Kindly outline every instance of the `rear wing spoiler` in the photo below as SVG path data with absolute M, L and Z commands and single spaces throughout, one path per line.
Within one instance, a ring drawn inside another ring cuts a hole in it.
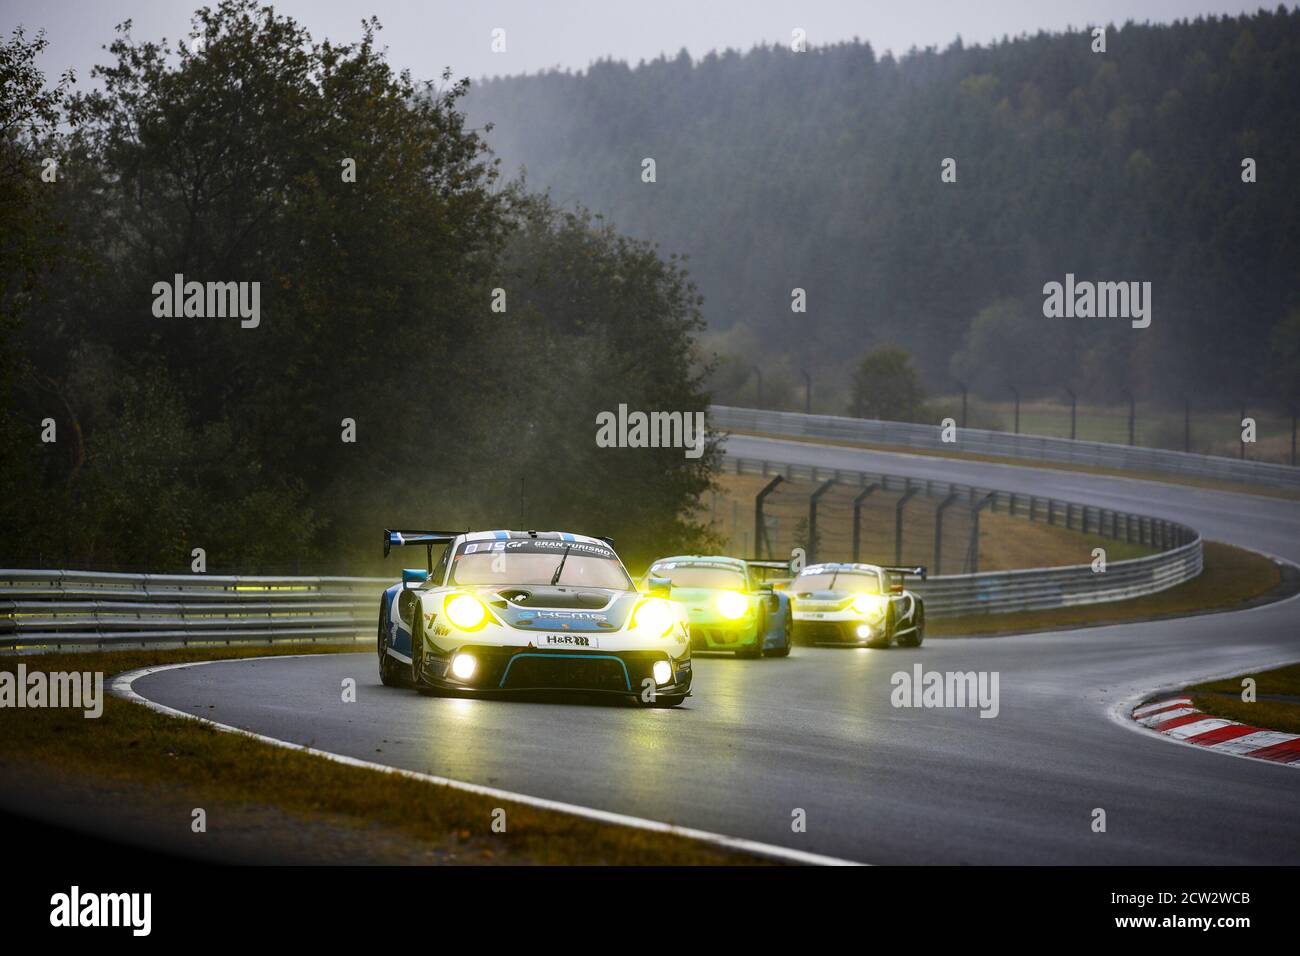
M 777 570 L 791 571 L 791 566 L 789 561 L 781 561 L 762 559 L 743 559 L 748 566 Z
M 764 574 L 759 576 L 761 580 L 774 585 L 781 583 L 788 579 L 793 579 L 795 572 L 790 561 L 782 561 L 763 559 L 744 559 L 746 564 L 750 568 L 755 568 L 770 572 L 777 572 L 777 574 Z
M 880 566 L 881 571 L 891 574 L 895 574 L 901 576 L 911 576 L 918 577 L 922 580 L 926 580 L 928 572 L 926 566 Z
M 425 546 L 427 559 L 427 570 L 431 575 L 433 570 L 432 552 L 435 545 L 448 544 L 465 531 L 392 530 L 384 529 L 383 556 L 388 556 L 392 547 L 420 545 Z

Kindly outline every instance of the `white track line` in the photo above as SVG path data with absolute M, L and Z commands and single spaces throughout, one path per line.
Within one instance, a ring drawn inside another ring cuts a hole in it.
M 165 715 L 193 720 L 226 732 L 254 739 L 267 744 L 314 755 L 346 765 L 392 774 L 536 808 L 573 815 L 612 825 L 629 827 L 676 836 L 779 861 L 808 865 L 859 866 L 857 862 L 714 833 L 533 796 L 390 766 L 309 747 L 218 722 L 157 703 L 142 696 L 132 687 L 135 681 L 146 676 L 171 670 L 217 663 L 230 663 L 248 659 L 237 658 L 221 661 L 192 662 L 143 668 L 114 676 L 110 691 L 116 696 L 142 705 Z M 317 655 L 278 655 L 253 659 L 259 661 L 321 656 Z

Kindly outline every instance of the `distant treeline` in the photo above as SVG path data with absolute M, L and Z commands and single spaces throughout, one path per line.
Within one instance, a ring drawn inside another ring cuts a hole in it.
M 1067 384 L 1101 400 L 1127 387 L 1147 399 L 1294 400 L 1300 385 L 1300 13 L 1281 7 L 1258 15 L 1109 28 L 1103 54 L 1088 31 L 1027 36 L 992 44 L 878 56 L 867 42 L 840 43 L 796 53 L 782 46 L 659 59 L 636 67 L 603 60 L 582 73 L 554 72 L 475 83 L 465 103 L 472 124 L 494 124 L 486 138 L 508 170 L 526 167 L 529 185 L 607 215 L 619 228 L 687 255 L 722 362 L 714 382 L 717 399 L 728 401 L 758 362 L 771 372 L 783 359 L 791 382 L 807 367 L 826 381 L 847 382 L 852 364 L 874 345 L 899 344 L 911 353 L 928 389 L 951 392 L 955 378 L 989 394 L 1014 381 L 1027 396 Z M 1044 318 L 1043 285 L 1069 274 L 1081 280 L 1151 282 L 1151 325 L 1137 330 L 1125 319 Z M 807 289 L 808 314 L 791 313 L 793 288 Z M 956 183 L 941 182 L 942 162 L 955 159 Z M 645 157 L 655 159 L 656 183 L 640 178 Z M 1255 160 L 1256 182 L 1242 182 L 1246 158 Z

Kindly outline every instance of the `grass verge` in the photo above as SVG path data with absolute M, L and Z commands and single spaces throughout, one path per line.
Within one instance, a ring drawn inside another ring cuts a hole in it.
M 1256 674 L 1245 673 L 1235 677 L 1188 686 L 1186 690 L 1197 709 L 1214 716 L 1225 718 L 1269 730 L 1300 734 L 1300 663 Z M 1243 679 L 1248 677 L 1256 680 L 1255 701 L 1242 701 Z
M 973 453 L 854 442 L 842 440 L 814 438 L 730 429 L 727 433 L 788 441 L 932 457 L 959 459 L 1071 472 L 1129 478 L 1290 500 L 1300 501 L 1300 492 L 1244 483 L 1157 473 L 1139 472 Z
M 1235 609 L 1269 598 L 1281 597 L 1296 590 L 1297 582 L 1284 578 L 1281 566 L 1258 553 L 1217 542 L 1204 542 L 1204 570 L 1196 579 L 1155 594 L 1119 602 L 1006 614 L 975 615 L 927 620 L 927 636 L 990 635 L 1076 628 L 1153 620 Z
M 107 695 L 109 675 L 141 667 L 181 662 L 305 653 L 356 651 L 358 646 L 311 645 L 60 653 L 3 658 L 0 670 L 77 671 L 102 671 L 106 674 L 104 712 L 99 719 L 85 719 L 80 711 L 0 708 L 0 775 L 5 780 L 3 800 L 17 811 L 39 808 L 38 814 L 75 828 L 130 835 L 133 841 L 199 858 L 285 863 L 684 864 L 749 864 L 766 862 L 752 856 L 677 837 L 606 824 L 343 764 L 263 743 L 188 720 L 173 718 Z M 208 832 L 195 835 L 191 829 L 193 807 L 207 812 Z M 492 832 L 493 812 L 498 806 L 506 810 L 506 833 Z

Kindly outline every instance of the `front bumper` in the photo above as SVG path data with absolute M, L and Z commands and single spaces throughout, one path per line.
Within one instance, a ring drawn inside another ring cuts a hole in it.
M 689 626 L 690 645 L 692 649 L 710 651 L 733 651 L 739 649 L 751 649 L 760 643 L 761 639 L 756 622 L 752 617 L 732 620 L 691 615 Z
M 455 652 L 473 655 L 478 666 L 470 680 L 459 680 L 449 675 L 450 656 L 443 656 L 426 647 L 423 672 L 427 685 L 435 689 L 497 693 L 532 691 L 574 691 L 632 696 L 642 695 L 646 679 L 653 681 L 653 667 L 656 661 L 669 661 L 673 671 L 672 683 L 654 686 L 658 696 L 685 696 L 689 694 L 693 675 L 689 653 L 675 659 L 665 651 L 641 650 L 560 650 L 510 646 L 465 644 Z
M 796 642 L 810 644 L 864 645 L 883 641 L 886 637 L 884 620 L 873 622 L 846 609 L 841 611 L 823 612 L 803 612 L 796 610 L 793 614 L 794 638 Z M 865 633 L 860 632 L 863 627 L 867 629 Z

